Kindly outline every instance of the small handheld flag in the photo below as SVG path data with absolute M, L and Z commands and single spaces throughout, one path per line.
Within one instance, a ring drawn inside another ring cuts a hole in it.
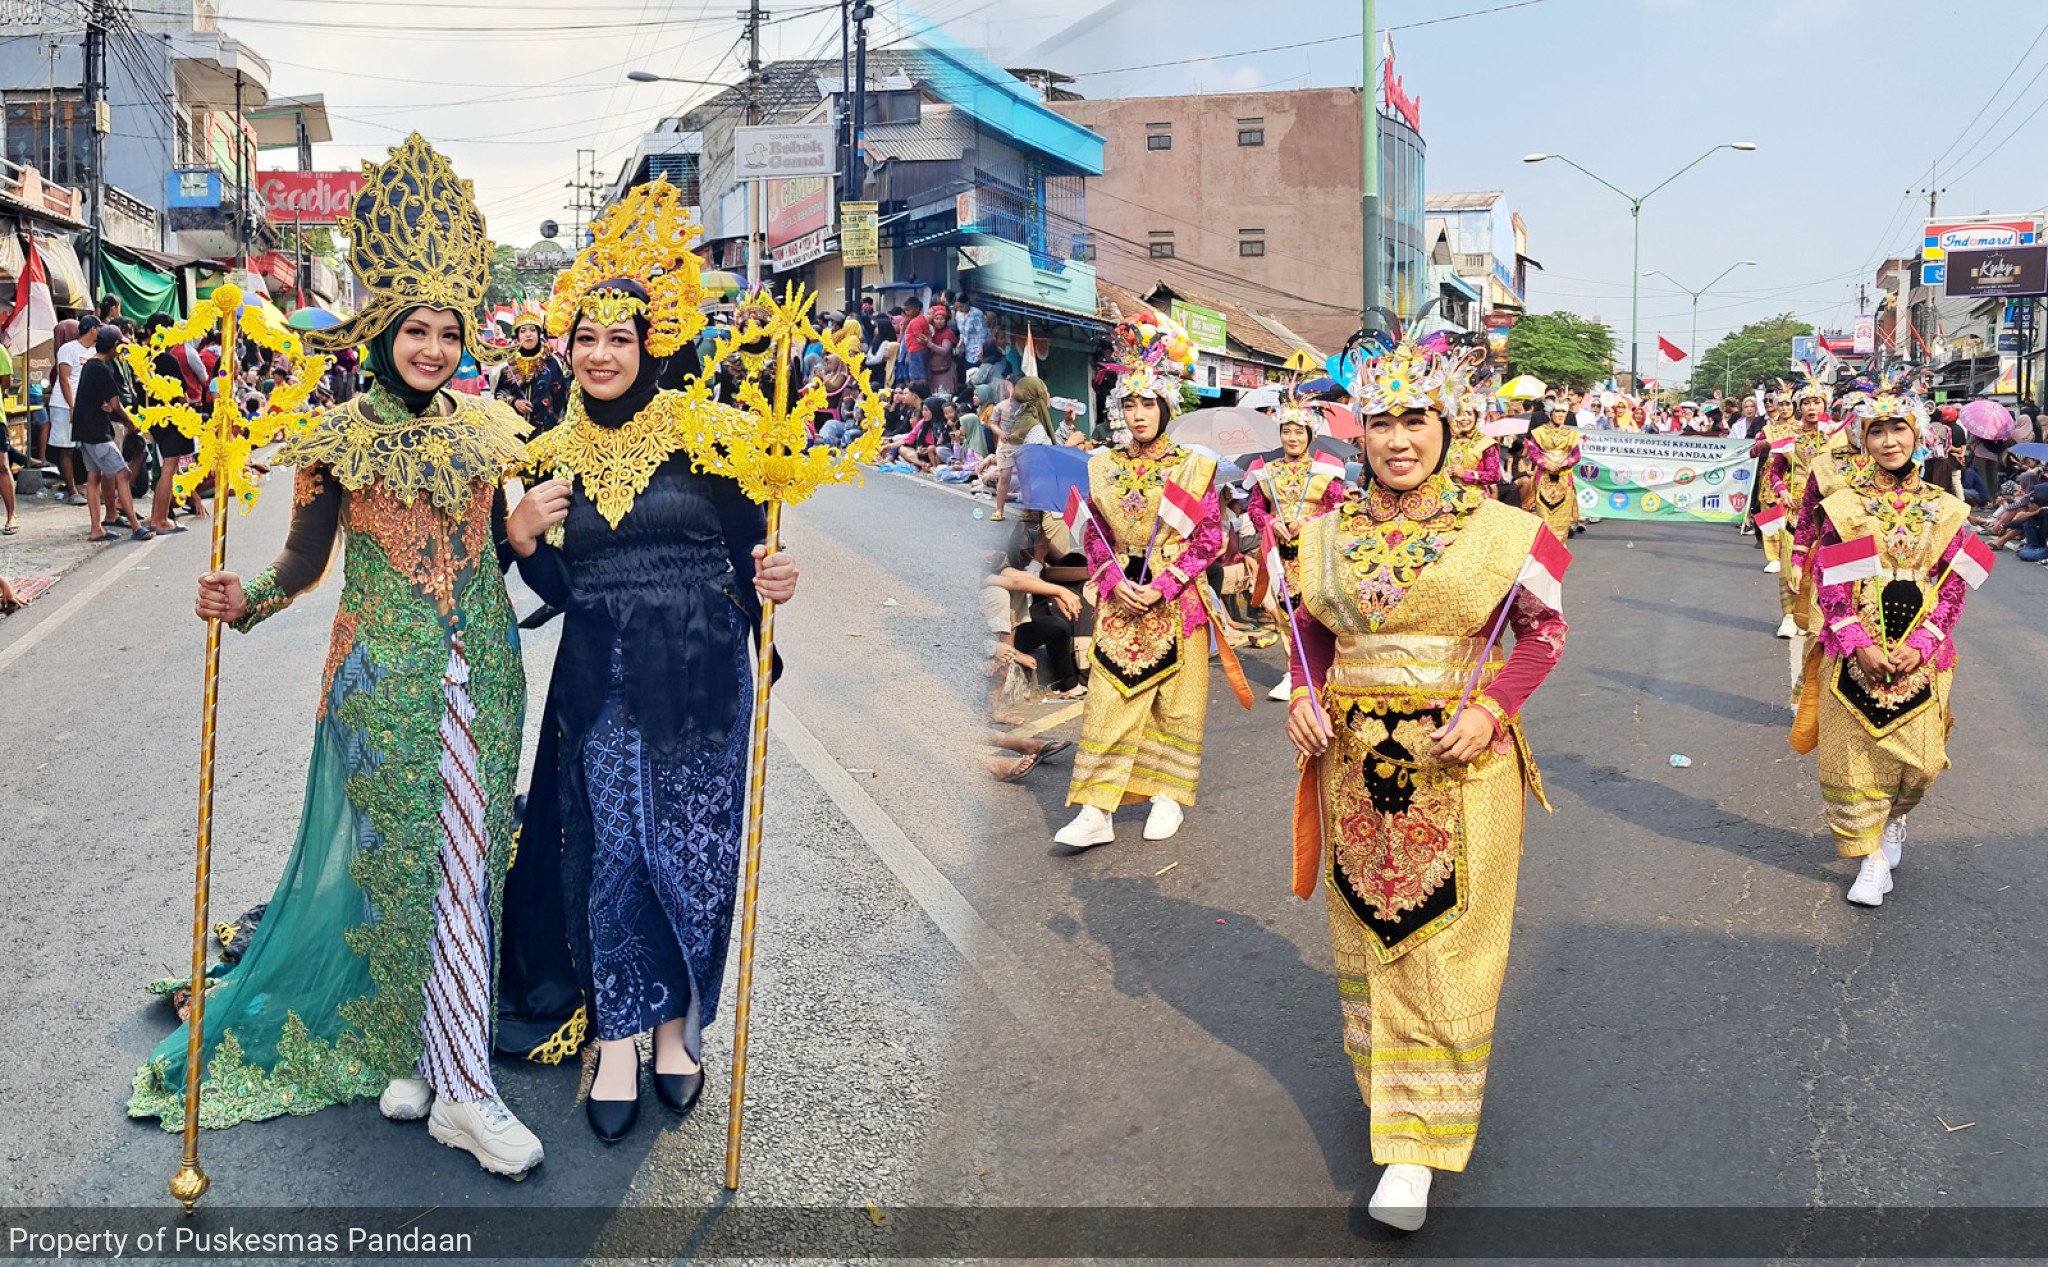
M 1973 590 L 1981 586 L 1993 569 L 1995 556 L 1991 549 L 1966 526 L 1956 534 L 1959 547 L 1949 566 L 1949 570 L 1962 579 Z
M 1553 610 L 1561 612 L 1561 582 L 1573 556 L 1546 525 L 1538 531 L 1517 578 L 1517 583 Z
M 1771 440 L 1769 450 L 1772 454 L 1781 456 L 1789 454 L 1793 451 L 1795 444 L 1795 438 L 1789 435 L 1785 435 Z
M 1818 551 L 1818 583 L 1822 585 L 1844 584 L 1877 576 L 1879 571 L 1877 542 L 1873 536 L 1866 536 L 1857 539 L 1823 547 Z
M 1346 468 L 1344 461 L 1335 455 L 1324 450 L 1317 450 L 1312 457 L 1312 469 L 1319 472 L 1329 473 L 1339 478 L 1343 477 Z
M 1283 592 L 1283 600 L 1291 600 L 1291 596 L 1285 594 L 1285 576 L 1282 557 L 1278 547 L 1278 542 L 1269 522 L 1263 531 L 1261 555 L 1263 564 L 1268 575 Z
M 1158 514 L 1161 522 L 1172 529 L 1183 539 L 1191 537 L 1202 515 L 1201 499 L 1171 480 L 1164 485 Z
M 1758 510 L 1754 518 L 1755 525 L 1759 533 L 1764 536 L 1770 536 L 1782 532 L 1785 526 L 1787 516 L 1782 506 L 1774 506 Z
M 1067 503 L 1061 514 L 1075 549 L 1082 549 L 1086 530 L 1094 518 L 1087 499 L 1083 497 L 1078 486 L 1070 487 Z

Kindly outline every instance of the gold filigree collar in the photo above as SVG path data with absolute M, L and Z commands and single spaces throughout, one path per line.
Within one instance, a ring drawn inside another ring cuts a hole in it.
M 1415 488 L 1404 492 L 1390 489 L 1376 482 L 1369 483 L 1356 505 L 1357 511 L 1376 523 L 1388 523 L 1398 518 L 1421 524 L 1466 513 L 1484 499 L 1478 490 L 1457 482 L 1447 471 L 1439 470 Z
M 378 479 L 390 495 L 408 506 L 423 493 L 443 512 L 458 517 L 466 512 L 477 480 L 497 483 L 526 459 L 521 440 L 531 426 L 506 404 L 445 392 L 438 394 L 434 411 L 414 416 L 381 386 L 373 385 L 368 392 L 319 416 L 278 450 L 277 463 L 298 467 L 325 466 L 345 489 L 356 492 Z M 454 406 L 448 413 L 439 412 L 443 399 Z
M 684 446 L 684 421 L 689 408 L 682 392 L 659 391 L 645 407 L 617 429 L 600 426 L 586 414 L 580 386 L 572 390 L 564 422 L 539 436 L 528 446 L 530 467 L 551 477 L 576 479 L 611 528 L 616 529 L 663 462 Z

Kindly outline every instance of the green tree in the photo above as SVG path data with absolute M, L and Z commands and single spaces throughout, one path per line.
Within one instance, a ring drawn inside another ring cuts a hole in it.
M 483 302 L 484 314 L 501 305 L 520 308 L 526 293 L 523 278 L 515 266 L 515 249 L 508 245 L 494 244 L 490 264 L 490 283 Z
M 1531 374 L 1548 385 L 1584 389 L 1610 375 L 1613 358 L 1613 340 L 1604 325 L 1569 312 L 1559 311 L 1548 314 L 1532 314 L 1522 317 L 1511 329 L 1509 352 L 1510 374 Z
M 1793 337 L 1812 335 L 1813 327 L 1788 312 L 1763 321 L 1754 322 L 1724 337 L 1700 356 L 1691 379 L 1700 393 L 1722 388 L 1735 394 L 1760 382 L 1772 383 L 1793 377 L 1791 350 Z

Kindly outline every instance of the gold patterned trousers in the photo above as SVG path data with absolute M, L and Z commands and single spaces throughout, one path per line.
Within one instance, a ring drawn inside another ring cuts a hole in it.
M 1202 627 L 1181 639 L 1181 667 L 1163 682 L 1125 698 L 1102 668 L 1092 665 L 1083 716 L 1081 740 L 1074 760 L 1067 804 L 1092 805 L 1107 811 L 1161 794 L 1183 805 L 1193 806 L 1199 777 L 1208 693 L 1208 628 Z
M 1949 702 L 1953 670 L 1932 673 L 1933 702 L 1877 738 L 1834 692 L 1842 662 L 1830 656 L 1820 662 L 1818 773 L 1827 820 L 1841 857 L 1861 857 L 1878 849 L 1886 820 L 1905 817 L 1918 804 L 1947 765 L 1946 736 L 1952 724 Z

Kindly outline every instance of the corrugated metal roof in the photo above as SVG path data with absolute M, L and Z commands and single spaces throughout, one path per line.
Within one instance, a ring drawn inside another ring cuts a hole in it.
M 1223 314 L 1228 339 L 1252 355 L 1282 362 L 1301 347 L 1320 359 L 1321 353 L 1273 317 L 1253 312 L 1231 301 L 1219 299 L 1161 280 L 1144 295 L 1097 277 L 1098 309 L 1106 321 L 1144 309 L 1168 309 L 1172 298 Z
M 1426 212 L 1453 212 L 1490 209 L 1505 195 L 1503 190 L 1431 193 L 1426 195 Z
M 927 106 L 918 122 L 866 126 L 862 133 L 862 146 L 875 163 L 890 160 L 910 162 L 959 160 L 976 142 L 976 127 L 973 119 L 958 111 Z

